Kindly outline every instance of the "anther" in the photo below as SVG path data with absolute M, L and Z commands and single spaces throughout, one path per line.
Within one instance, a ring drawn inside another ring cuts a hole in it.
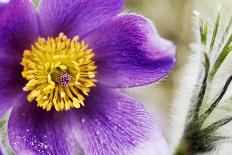
M 54 38 L 38 38 L 38 41 L 32 46 L 31 50 L 25 50 L 23 56 L 21 64 L 23 66 L 23 70 L 22 75 L 28 82 L 23 89 L 25 91 L 30 91 L 28 97 L 28 101 L 31 102 L 36 99 L 37 103 L 37 106 L 49 111 L 54 107 L 56 111 L 60 111 L 69 110 L 72 108 L 79 108 L 85 105 L 84 102 L 85 98 L 88 94 L 97 81 L 95 78 L 96 70 L 97 66 L 93 60 L 94 54 L 92 50 L 87 47 L 89 46 L 83 42 L 85 41 L 79 41 L 78 35 L 71 40 L 61 32 L 58 37 Z

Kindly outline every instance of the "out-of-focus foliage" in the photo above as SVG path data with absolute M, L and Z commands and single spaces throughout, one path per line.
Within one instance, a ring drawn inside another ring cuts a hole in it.
M 39 1 L 40 0 L 33 0 L 34 4 L 37 6 Z

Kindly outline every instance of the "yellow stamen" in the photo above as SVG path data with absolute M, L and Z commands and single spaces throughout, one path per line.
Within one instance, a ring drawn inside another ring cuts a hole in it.
M 23 89 L 25 91 L 30 91 L 28 97 L 28 101 L 31 102 L 34 100 L 37 101 L 37 106 L 49 111 L 54 107 L 56 111 L 60 111 L 69 110 L 72 108 L 79 108 L 84 105 L 85 96 L 87 96 L 93 86 L 94 88 L 96 81 L 95 77 L 96 73 L 96 66 L 93 60 L 94 54 L 88 47 L 83 41 L 79 43 L 79 38 L 76 36 L 71 40 L 61 32 L 58 37 L 45 39 L 39 37 L 38 41 L 32 46 L 31 50 L 25 50 L 23 56 L 22 62 L 23 70 L 22 75 L 28 82 Z

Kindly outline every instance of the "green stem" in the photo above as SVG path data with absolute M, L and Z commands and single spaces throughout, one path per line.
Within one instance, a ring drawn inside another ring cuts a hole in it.
M 201 85 L 201 89 L 200 90 L 197 98 L 196 107 L 194 111 L 195 112 L 194 115 L 194 120 L 197 120 L 198 118 L 198 116 L 200 109 L 201 106 L 206 92 L 207 85 L 208 73 L 208 69 L 206 69 L 205 72 L 204 78 Z
M 189 150 L 188 145 L 189 145 L 187 141 L 185 140 L 183 140 L 179 145 L 177 149 L 175 150 L 174 155 L 193 155 L 193 154 L 189 152 Z

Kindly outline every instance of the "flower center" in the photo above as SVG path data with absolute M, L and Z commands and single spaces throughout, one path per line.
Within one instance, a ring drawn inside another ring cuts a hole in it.
M 28 82 L 23 89 L 25 91 L 30 91 L 30 92 L 27 98 L 30 103 L 34 100 L 37 101 L 37 106 L 50 111 L 54 105 L 54 108 L 58 111 L 70 110 L 72 108 L 79 108 L 84 105 L 85 96 L 87 96 L 91 89 L 91 87 L 95 87 L 96 79 L 95 80 L 96 68 L 97 68 L 93 60 L 94 54 L 88 47 L 84 42 L 85 41 L 79 42 L 78 37 L 75 37 L 71 40 L 66 37 L 63 33 L 60 33 L 58 37 L 45 39 L 39 37 L 37 42 L 32 46 L 32 50 L 25 50 L 23 56 L 22 62 L 23 70 L 22 75 Z
M 60 86 L 65 87 L 67 87 L 71 81 L 71 76 L 70 75 L 65 73 L 66 74 L 61 74 L 60 77 L 59 82 Z

